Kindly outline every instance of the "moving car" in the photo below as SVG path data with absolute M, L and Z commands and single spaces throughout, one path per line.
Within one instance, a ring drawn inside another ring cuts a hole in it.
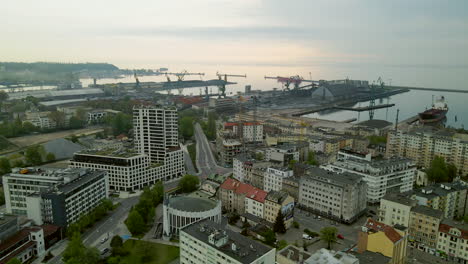
M 344 239 L 344 236 L 340 234 L 339 235 L 338 233 L 337 238 L 342 239 Z

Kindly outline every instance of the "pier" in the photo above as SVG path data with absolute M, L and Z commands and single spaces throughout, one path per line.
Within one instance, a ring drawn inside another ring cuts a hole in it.
M 383 104 L 379 105 L 372 106 L 360 107 L 353 108 L 353 107 L 335 106 L 330 109 L 336 109 L 350 111 L 355 111 L 359 112 L 373 110 L 378 109 L 392 107 L 396 105 L 394 104 Z
M 468 90 L 452 89 L 434 88 L 416 87 L 397 86 L 391 86 L 388 88 L 395 89 L 406 89 L 413 90 L 432 91 L 443 92 L 456 93 L 468 93 Z

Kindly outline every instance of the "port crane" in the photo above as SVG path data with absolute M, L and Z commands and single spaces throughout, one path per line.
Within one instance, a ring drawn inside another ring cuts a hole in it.
M 204 73 L 191 73 L 185 70 L 179 73 L 169 72 L 167 72 L 165 74 L 168 83 L 172 83 L 172 81 L 169 76 L 169 75 L 173 75 L 177 77 L 177 81 L 180 82 L 184 80 L 185 76 L 193 75 L 197 75 L 201 77 L 200 78 L 206 74 Z M 179 94 L 182 94 L 183 90 L 183 88 L 181 87 L 176 88 L 178 89 Z
M 218 76 L 219 80 L 223 80 L 223 76 L 224 78 L 224 83 L 218 86 L 219 88 L 219 96 L 221 97 L 225 97 L 226 95 L 226 89 L 227 77 L 240 77 L 245 78 L 247 77 L 246 74 L 242 75 L 235 74 L 231 74 L 221 73 L 217 72 L 216 75 Z
M 285 77 L 278 76 L 274 77 L 270 76 L 266 76 L 263 78 L 268 79 L 274 79 L 278 82 L 283 84 L 283 89 L 289 91 L 290 89 L 290 85 L 292 84 L 294 85 L 294 89 L 299 89 L 299 85 L 303 82 L 309 82 L 313 85 L 319 82 L 317 81 L 309 80 L 305 80 L 305 79 L 298 75 L 295 76 Z

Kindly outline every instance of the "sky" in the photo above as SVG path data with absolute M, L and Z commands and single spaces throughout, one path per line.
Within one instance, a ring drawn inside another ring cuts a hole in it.
M 253 75 L 258 79 L 265 74 L 276 75 L 301 75 L 315 79 L 345 78 L 374 80 L 381 76 L 388 82 L 392 80 L 394 84 L 461 89 L 468 89 L 465 82 L 468 71 L 468 0 L 397 0 L 387 1 L 365 0 L 266 0 L 136 0 L 132 1 L 110 0 L 86 0 L 74 1 L 52 0 L 22 0 L 18 1 L 3 1 L 0 19 L 0 61 L 110 62 L 121 68 L 149 68 L 168 67 L 175 70 L 206 71 L 226 70 Z

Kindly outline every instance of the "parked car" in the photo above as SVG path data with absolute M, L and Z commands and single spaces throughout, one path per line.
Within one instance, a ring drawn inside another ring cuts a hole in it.
M 317 216 L 317 219 L 320 220 L 321 220 L 321 216 Z
M 340 234 L 339 235 L 338 233 L 337 238 L 342 239 L 344 239 L 344 236 Z
M 308 240 L 312 240 L 313 239 L 310 235 L 306 234 L 304 234 L 303 233 L 302 238 Z
M 109 248 L 105 248 L 101 250 L 101 255 L 105 255 L 108 251 L 109 253 Z
M 100 242 L 101 244 L 105 243 L 108 239 L 107 235 L 106 237 L 102 238 Z

